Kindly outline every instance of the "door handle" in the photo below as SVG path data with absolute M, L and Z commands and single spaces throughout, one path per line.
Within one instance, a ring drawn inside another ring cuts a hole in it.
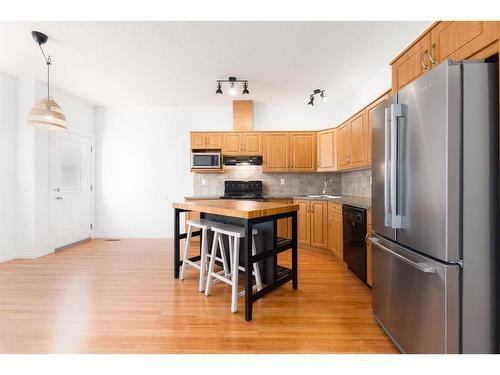
M 425 263 L 418 263 L 411 260 L 382 245 L 377 239 L 372 237 L 368 237 L 368 241 L 375 245 L 382 250 L 391 255 L 404 262 L 421 271 L 425 273 L 436 273 L 437 269 Z
M 436 59 L 432 56 L 433 54 L 434 49 L 435 51 L 436 44 L 434 43 L 432 43 L 430 52 L 429 53 L 429 59 L 433 66 L 434 65 L 436 64 Z
M 392 223 L 391 219 L 390 202 L 390 152 L 390 121 L 389 108 L 385 108 L 385 121 L 384 125 L 385 137 L 385 151 L 384 158 L 385 156 L 384 165 L 384 225 L 390 227 Z
M 392 104 L 391 107 L 391 174 L 390 182 L 391 206 L 391 227 L 395 229 L 401 228 L 402 220 L 401 216 L 397 214 L 397 187 L 398 157 L 397 157 L 399 148 L 398 131 L 398 118 L 405 117 L 406 115 L 406 105 L 402 104 Z
M 421 60 L 421 64 L 424 69 L 424 70 L 428 70 L 429 69 L 429 65 L 424 62 L 424 60 L 425 56 L 429 54 L 428 50 L 427 49 L 423 52 Z

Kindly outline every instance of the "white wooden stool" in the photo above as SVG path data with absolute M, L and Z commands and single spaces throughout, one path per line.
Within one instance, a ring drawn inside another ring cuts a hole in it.
M 205 290 L 205 281 L 207 269 L 207 261 L 209 256 L 208 251 L 207 235 L 209 230 L 211 229 L 213 225 L 221 225 L 219 223 L 203 219 L 197 220 L 189 220 L 185 223 L 188 225 L 188 229 L 180 274 L 180 279 L 184 281 L 184 277 L 186 266 L 192 266 L 200 271 L 199 278 L 199 291 L 202 292 Z M 199 264 L 190 260 L 189 259 L 189 251 L 191 242 L 193 227 L 201 229 L 201 251 Z M 226 254 L 222 251 L 222 258 L 214 258 L 223 262 L 224 274 L 226 275 L 230 273 L 230 269 L 227 263 Z
M 238 293 L 238 276 L 239 270 L 245 271 L 245 267 L 239 266 L 239 249 L 240 239 L 245 237 L 244 228 L 238 226 L 227 224 L 218 223 L 210 228 L 214 233 L 210 258 L 210 263 L 208 271 L 207 280 L 205 291 L 206 296 L 210 295 L 212 284 L 214 278 L 222 281 L 232 286 L 231 312 L 235 313 L 237 310 L 237 300 L 238 296 L 244 295 L 244 291 Z M 214 272 L 215 255 L 219 246 L 223 255 L 225 253 L 224 244 L 222 239 L 222 235 L 227 235 L 229 240 L 229 254 L 230 258 L 231 274 L 222 275 L 221 272 Z M 260 271 L 258 263 L 254 263 L 252 275 L 255 277 L 257 290 L 262 290 L 262 285 Z M 252 255 L 256 255 L 255 236 L 258 231 L 254 228 L 252 231 Z

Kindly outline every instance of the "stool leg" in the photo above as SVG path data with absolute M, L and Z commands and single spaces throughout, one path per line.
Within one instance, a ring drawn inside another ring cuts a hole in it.
M 189 250 L 191 242 L 192 231 L 192 227 L 193 226 L 189 225 L 186 239 L 184 252 L 182 265 L 180 275 L 180 279 L 184 281 L 184 276 L 186 265 L 186 261 L 188 257 Z
M 225 275 L 229 275 L 230 271 L 227 262 L 225 248 L 222 235 L 219 235 L 219 246 L 220 248 L 223 265 L 224 273 Z M 229 242 L 231 242 L 230 239 Z
M 202 240 L 201 249 L 200 269 L 199 284 L 199 292 L 203 292 L 205 289 L 205 285 L 206 265 L 206 261 L 208 249 L 207 242 L 208 238 L 207 237 L 207 229 L 202 229 L 202 237 L 201 242 Z
M 260 270 L 258 262 L 257 262 L 253 264 L 253 266 L 256 282 L 258 292 L 259 291 L 262 289 L 262 284 Z M 252 240 L 252 255 L 256 255 L 256 247 L 255 242 L 255 238 L 253 235 Z
M 240 239 L 234 236 L 234 241 L 233 250 L 234 248 L 233 260 L 234 262 L 232 268 L 232 291 L 231 308 L 231 312 L 233 313 L 237 312 L 238 287 L 239 262 L 239 247 Z
M 217 249 L 219 235 L 220 234 L 216 232 L 215 231 L 212 245 L 210 262 L 208 270 L 206 287 L 205 290 L 205 294 L 207 297 L 210 293 L 212 284 L 212 273 L 214 268 L 215 260 Z

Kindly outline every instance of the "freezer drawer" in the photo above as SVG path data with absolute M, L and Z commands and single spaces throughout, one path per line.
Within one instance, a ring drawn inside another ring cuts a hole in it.
M 401 351 L 408 353 L 459 353 L 460 348 L 459 323 L 460 300 L 459 289 L 460 266 L 439 263 L 408 250 L 378 236 L 373 236 L 370 240 L 372 244 L 373 254 L 373 313 L 378 321 Z

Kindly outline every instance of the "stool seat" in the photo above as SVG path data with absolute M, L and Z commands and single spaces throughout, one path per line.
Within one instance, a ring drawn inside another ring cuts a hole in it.
M 212 225 L 211 229 L 214 233 L 215 232 L 226 235 L 239 238 L 244 238 L 245 236 L 245 229 L 242 227 L 230 224 L 215 223 L 217 224 L 213 226 Z M 256 235 L 258 233 L 257 229 L 253 229 L 252 231 L 252 235 Z
M 187 219 L 186 224 L 197 228 L 202 229 L 210 230 L 212 226 L 215 226 L 221 224 L 219 223 L 205 219 L 191 219 L 193 220 L 188 220 Z

